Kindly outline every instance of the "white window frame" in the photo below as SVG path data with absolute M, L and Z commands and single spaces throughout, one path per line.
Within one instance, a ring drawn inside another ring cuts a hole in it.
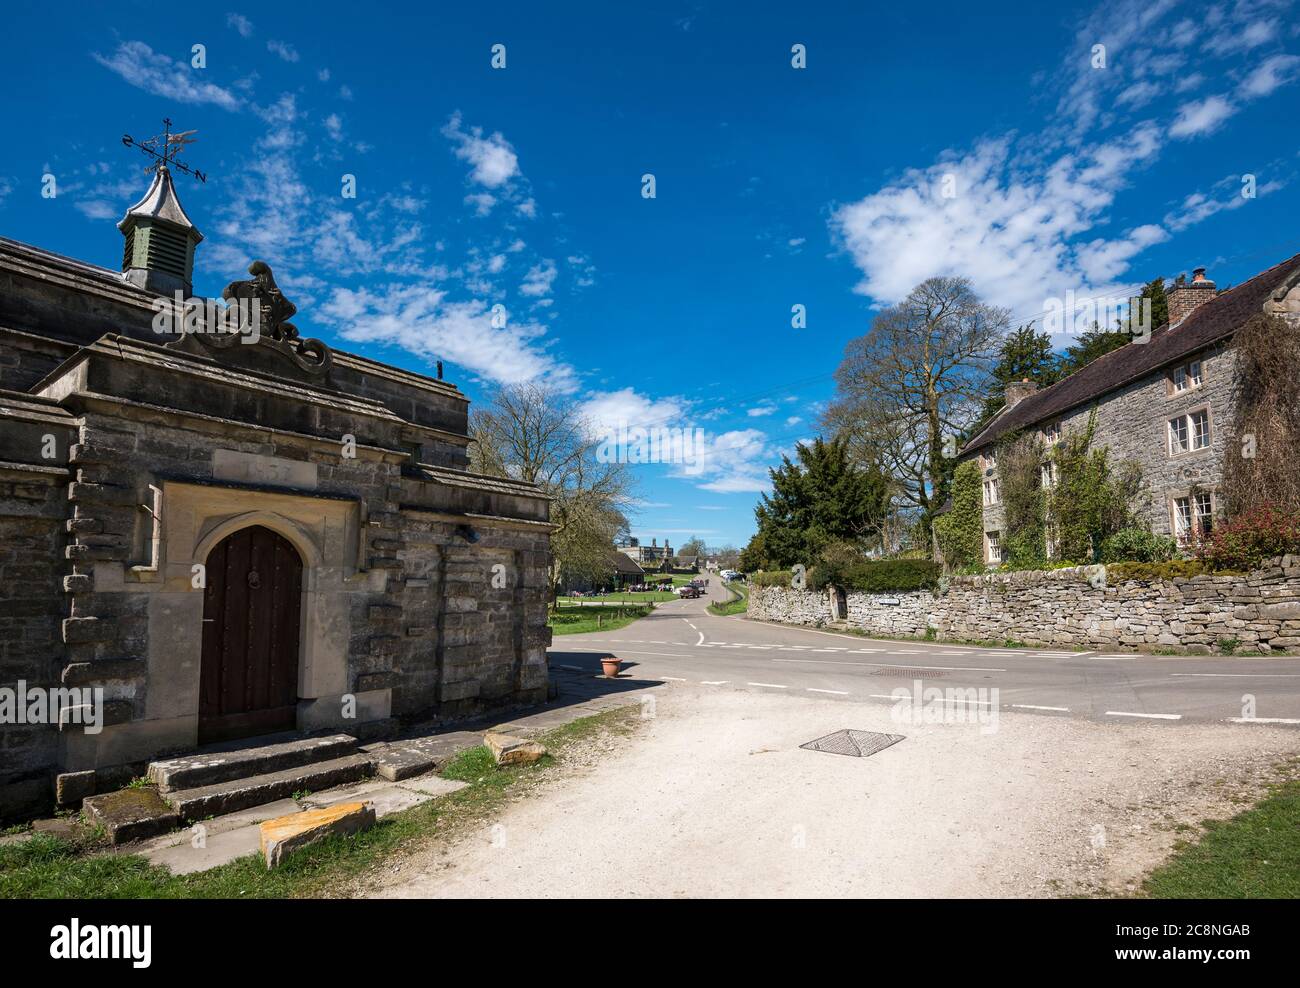
M 991 532 L 986 532 L 986 559 L 989 564 L 1001 564 L 1002 560 L 1002 554 L 1000 540 L 1000 531 L 995 531 Z
M 1040 483 L 1043 490 L 1050 490 L 1055 488 L 1059 481 L 1059 467 L 1054 460 L 1042 464 L 1040 468 Z
M 1000 497 L 1000 492 L 997 478 L 988 478 L 983 481 L 984 499 L 984 506 L 989 507 L 995 506 L 999 503 Z
M 1215 505 L 1213 492 L 1199 491 L 1191 496 L 1191 505 L 1194 530 L 1198 537 L 1203 538 L 1213 532 L 1214 524 Z M 1202 511 L 1203 505 L 1206 510 Z
M 1179 415 L 1167 420 L 1167 448 L 1170 456 L 1178 456 L 1191 451 L 1190 442 L 1189 421 L 1187 415 Z
M 1198 359 L 1174 368 L 1170 375 L 1170 383 L 1169 392 L 1170 396 L 1182 394 L 1200 387 L 1203 382 L 1203 362 Z
M 1208 407 L 1192 410 L 1187 416 L 1188 424 L 1188 435 L 1191 452 L 1210 448 L 1213 440 L 1211 419 Z M 1204 429 L 1200 433 L 1197 429 L 1197 419 L 1200 415 L 1204 417 Z
M 1187 496 L 1171 498 L 1171 524 L 1173 533 L 1176 540 L 1180 545 L 1188 545 L 1194 537 L 1195 519 L 1191 496 Z M 1184 504 L 1186 508 L 1186 516 L 1182 510 Z

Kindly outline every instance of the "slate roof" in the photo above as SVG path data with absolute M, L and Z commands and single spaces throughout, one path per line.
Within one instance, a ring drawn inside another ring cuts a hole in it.
M 1269 296 L 1300 267 L 1299 253 L 1197 307 L 1177 325 L 1157 328 L 1146 343 L 1133 342 L 1101 356 L 1070 376 L 1027 397 L 993 419 L 985 429 L 962 446 L 961 454 L 966 455 L 994 443 L 1003 433 L 1049 422 L 1072 409 L 1090 402 L 1225 339 L 1261 311 Z
M 617 549 L 611 549 L 610 560 L 616 572 L 629 575 L 643 575 L 645 570 L 625 553 Z

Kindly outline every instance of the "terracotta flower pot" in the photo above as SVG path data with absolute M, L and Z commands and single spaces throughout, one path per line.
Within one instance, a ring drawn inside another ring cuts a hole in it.
M 601 662 L 603 670 L 605 676 L 612 678 L 617 676 L 621 665 L 621 660 L 615 657 L 602 657 Z

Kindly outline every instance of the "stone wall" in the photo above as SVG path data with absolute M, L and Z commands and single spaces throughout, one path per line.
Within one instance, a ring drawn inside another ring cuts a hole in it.
M 1198 655 L 1221 650 L 1230 642 L 1239 652 L 1300 652 L 1300 556 L 1284 556 L 1244 576 L 1200 576 L 1167 580 L 1109 580 L 1105 566 L 956 577 L 937 592 L 924 591 L 894 595 L 847 593 L 848 626 L 886 636 L 922 636 L 931 628 L 939 639 L 1017 641 L 1030 645 L 1110 649 L 1179 648 Z M 756 587 L 750 592 L 749 617 L 792 624 L 824 626 L 832 622 L 832 593 Z

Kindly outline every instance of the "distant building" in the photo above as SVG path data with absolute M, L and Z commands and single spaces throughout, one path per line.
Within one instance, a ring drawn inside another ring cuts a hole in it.
M 619 551 L 635 562 L 646 572 L 658 571 L 670 565 L 673 557 L 672 549 L 667 540 L 663 546 L 659 546 L 656 539 L 652 539 L 651 545 L 647 546 L 636 543 L 619 547 Z

